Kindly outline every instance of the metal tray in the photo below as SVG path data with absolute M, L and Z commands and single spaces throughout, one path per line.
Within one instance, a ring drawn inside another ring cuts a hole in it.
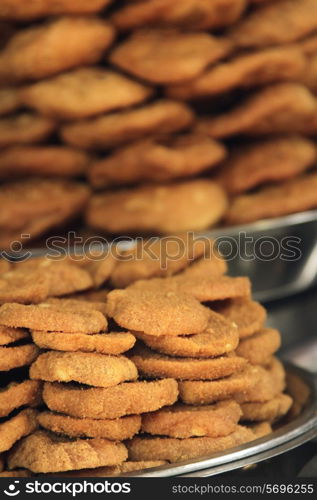
M 317 284 L 317 209 L 274 219 L 263 220 L 252 224 L 232 227 L 216 229 L 203 234 L 224 241 L 223 246 L 226 251 L 226 241 L 232 241 L 238 244 L 241 234 L 255 242 L 263 238 L 273 238 L 280 246 L 286 237 L 290 236 L 298 239 L 298 244 L 301 254 L 300 258 L 289 260 L 281 260 L 280 256 L 271 260 L 245 259 L 239 255 L 229 261 L 230 274 L 234 276 L 245 275 L 250 277 L 253 285 L 253 294 L 256 300 L 263 302 L 284 298 L 306 290 Z

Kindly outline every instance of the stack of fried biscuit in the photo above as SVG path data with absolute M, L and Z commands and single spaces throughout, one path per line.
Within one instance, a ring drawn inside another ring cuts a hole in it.
M 139 341 L 129 355 L 137 367 L 140 375 L 146 379 L 172 377 L 178 380 L 181 402 L 153 413 L 143 415 L 141 430 L 148 436 L 136 437 L 128 443 L 129 455 L 132 460 L 150 460 L 156 458 L 173 462 L 192 458 L 237 445 L 254 438 L 254 434 L 263 435 L 271 431 L 271 423 L 284 416 L 288 411 L 292 402 L 290 397 L 282 393 L 285 387 L 285 375 L 283 367 L 273 355 L 280 345 L 280 335 L 276 330 L 264 328 L 265 310 L 251 299 L 249 281 L 245 278 L 232 278 L 220 275 L 224 270 L 220 264 L 216 272 L 215 259 L 203 257 L 195 261 L 182 272 L 172 277 L 136 281 L 123 290 L 116 290 L 109 293 L 107 302 L 108 314 L 120 325 L 132 331 Z M 237 425 L 240 420 L 245 425 Z
M 99 233 L 145 232 L 167 234 L 185 230 L 203 230 L 218 224 L 245 224 L 263 218 L 280 216 L 317 207 L 316 146 L 317 75 L 316 0 L 277 0 L 273 2 L 245 0 L 147 0 L 115 2 L 100 0 L 90 2 L 66 0 L 31 3 L 20 0 L 2 0 L 0 8 L 1 35 L 0 42 L 0 180 L 0 198 L 3 209 L 0 218 L 0 248 L 7 248 L 28 233 L 32 240 L 58 228 L 67 228 L 70 221 L 82 222 Z
M 163 240 L 155 240 L 149 254 L 148 242 L 139 243 L 116 257 L 109 253 L 98 261 L 86 256 L 77 261 L 72 255 L 60 263 L 45 258 L 33 259 L 5 268 L 3 263 L 0 317 L 3 335 L 28 336 L 28 346 L 35 354 L 27 363 L 32 365 L 24 383 L 37 388 L 36 395 L 17 402 L 11 393 L 7 393 L 6 416 L 17 407 L 39 405 L 41 395 L 44 402 L 37 413 L 32 409 L 22 410 L 33 417 L 34 426 L 15 438 L 17 442 L 7 455 L 4 475 L 47 474 L 82 476 L 99 476 L 116 475 L 167 463 L 196 458 L 238 446 L 271 432 L 273 424 L 287 413 L 293 401 L 285 393 L 285 375 L 283 367 L 274 355 L 280 344 L 280 335 L 276 330 L 265 328 L 266 313 L 262 306 L 251 299 L 248 278 L 232 278 L 226 275 L 226 264 L 209 240 L 187 238 L 181 234 L 169 240 L 169 252 Z

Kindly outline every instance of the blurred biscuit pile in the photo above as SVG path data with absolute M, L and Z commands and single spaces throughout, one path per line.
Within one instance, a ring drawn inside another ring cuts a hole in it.
M 190 230 L 204 230 L 219 224 L 234 225 L 297 212 L 317 207 L 316 140 L 317 128 L 317 2 L 313 0 L 92 0 L 42 0 L 35 2 L 20 0 L 2 0 L 0 7 L 0 203 L 0 248 L 7 248 L 25 233 L 33 239 L 78 220 L 96 233 L 171 233 Z
M 279 331 L 265 327 L 266 310 L 252 300 L 249 279 L 226 276 L 226 265 L 209 240 L 188 240 L 180 234 L 181 252 L 176 259 L 166 258 L 160 239 L 152 249 L 153 254 L 138 258 L 140 250 L 146 251 L 146 242 L 114 257 L 111 253 L 93 261 L 90 255 L 75 259 L 73 255 L 61 262 L 42 257 L 15 264 L 2 265 L 0 277 L 0 367 L 1 379 L 0 402 L 0 446 L 1 476 L 27 476 L 33 474 L 50 474 L 80 476 L 102 476 L 115 475 L 201 457 L 230 449 L 269 434 L 273 426 L 288 413 L 292 405 L 292 398 L 284 392 L 286 388 L 284 367 L 275 356 L 281 341 Z

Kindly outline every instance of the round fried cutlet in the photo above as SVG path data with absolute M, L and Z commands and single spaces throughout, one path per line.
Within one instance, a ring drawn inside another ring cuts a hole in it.
M 226 436 L 234 432 L 241 415 L 241 411 L 239 405 L 235 402 L 231 400 L 218 403 L 212 406 L 190 406 L 182 404 L 178 404 L 171 407 L 167 407 L 152 413 L 146 414 L 142 416 L 142 431 L 154 435 L 160 435 L 177 438 L 204 437 L 202 436 L 216 437 Z
M 269 361 L 271 357 L 279 348 L 281 344 L 281 336 L 278 330 L 267 328 L 263 328 L 262 330 L 248 338 L 241 340 L 236 350 L 237 354 L 245 358 L 252 364 L 257 365 L 261 365 L 265 364 Z
M 136 339 L 130 332 L 122 332 L 96 334 L 92 335 L 71 333 L 55 332 L 33 331 L 32 336 L 34 343 L 43 349 L 48 349 L 60 351 L 77 352 L 77 351 L 86 352 L 94 352 L 104 354 L 116 355 L 124 353 L 134 346 Z
M 123 189 L 116 191 L 112 190 L 94 194 L 91 198 L 86 211 L 86 223 L 93 228 L 111 233 L 136 232 L 163 234 L 174 234 L 178 232 L 193 231 L 202 231 L 213 226 L 222 218 L 228 207 L 228 200 L 225 191 L 217 184 L 209 179 L 196 178 L 172 183 L 149 184 Z
M 179 462 L 190 459 L 209 455 L 218 452 L 223 451 L 253 440 L 255 436 L 251 430 L 241 426 L 236 426 L 236 430 L 227 436 L 214 438 L 210 437 L 200 437 L 183 439 L 169 438 L 140 438 L 138 437 L 134 438 L 127 444 L 130 460 L 166 460 L 170 462 Z
M 61 129 L 61 135 L 64 142 L 71 145 L 86 149 L 99 149 L 104 150 L 139 139 L 157 134 L 167 134 L 188 128 L 194 120 L 194 115 L 190 107 L 182 103 L 175 101 L 162 99 L 138 108 L 120 112 L 102 115 L 95 118 L 88 119 L 64 125 Z
M 43 303 L 38 305 L 23 305 L 14 303 L 12 304 L 4 304 L 0 309 L 0 323 L 7 326 L 16 327 L 23 327 L 35 330 L 56 331 L 72 333 L 98 333 L 106 329 L 106 320 L 104 315 L 98 311 L 93 310 L 91 311 L 84 310 L 80 312 L 72 312 L 47 303 Z
M 266 320 L 266 309 L 258 303 L 253 301 L 248 298 L 237 298 L 221 302 L 216 305 L 212 305 L 213 308 L 223 316 L 237 325 L 240 338 L 248 337 L 259 331 L 263 327 Z
M 201 334 L 182 336 L 155 336 L 147 335 L 141 332 L 134 332 L 136 337 L 144 342 L 147 346 L 156 351 L 172 356 L 204 358 L 219 356 L 223 354 L 231 352 L 235 350 L 239 342 L 238 330 L 235 325 L 218 314 L 210 310 L 210 318 L 207 328 Z
M 12 382 L 7 386 L 0 389 L 0 418 L 8 415 L 14 410 L 25 405 L 33 407 L 38 406 L 41 402 L 41 397 L 42 387 L 40 381 L 30 380 L 26 380 L 20 383 Z
M 209 274 L 202 275 L 199 273 L 185 271 L 182 273 L 165 279 L 159 278 L 154 278 L 150 280 L 141 280 L 136 282 L 129 286 L 129 290 L 145 290 L 148 292 L 155 292 L 160 291 L 160 293 L 175 292 L 173 293 L 191 295 L 197 300 L 201 302 L 209 302 L 239 297 L 249 297 L 251 292 L 251 287 L 249 279 L 245 277 L 236 277 L 208 275 Z
M 96 17 L 84 16 L 64 16 L 55 18 L 43 23 L 29 26 L 23 29 L 17 30 L 9 40 L 0 56 L 0 77 L 2 81 L 17 82 L 28 80 L 36 80 L 54 75 L 69 69 L 88 64 L 93 64 L 100 60 L 105 49 L 112 43 L 114 36 L 114 30 L 110 24 Z M 67 36 L 67 44 L 63 43 Z
M 222 143 L 213 140 L 204 135 L 191 133 L 177 136 L 165 136 L 137 141 L 116 150 L 106 158 L 98 159 L 90 165 L 88 172 L 90 184 L 97 189 L 118 185 L 136 184 L 140 182 L 162 182 L 197 175 L 202 172 L 216 167 L 226 156 L 226 151 Z
M 111 387 L 126 381 L 136 380 L 138 376 L 137 370 L 133 362 L 123 356 L 113 356 L 96 353 L 68 352 L 50 351 L 40 355 L 30 368 L 30 378 L 43 380 L 53 382 L 69 382 L 73 381 L 89 385 L 100 387 Z
M 241 404 L 242 416 L 241 420 L 248 421 L 268 421 L 272 422 L 277 420 L 281 418 L 286 415 L 290 408 L 292 404 L 292 398 L 286 394 L 280 394 L 267 402 L 261 403 L 245 403 Z
M 52 134 L 56 127 L 56 123 L 52 119 L 44 117 L 31 113 L 25 113 L 27 112 L 15 115 L 1 118 L 0 123 L 0 146 L 1 148 L 19 144 L 31 144 L 41 142 L 48 138 Z
M 24 366 L 29 365 L 35 360 L 39 353 L 38 347 L 32 344 L 28 344 L 20 346 L 12 347 L 0 347 L 0 371 L 8 371 L 20 367 Z
M 122 443 L 117 443 L 105 439 L 75 440 L 71 440 L 64 438 L 60 438 L 44 431 L 39 431 L 22 440 L 14 449 L 8 457 L 8 465 L 11 470 L 17 467 L 26 468 L 36 473 L 42 473 L 63 471 L 86 468 L 91 468 L 109 465 L 116 465 L 121 463 L 127 459 L 127 451 L 125 447 Z
M 85 153 L 77 149 L 63 146 L 50 146 L 36 145 L 32 146 L 14 146 L 0 152 L 0 179 L 9 179 L 13 176 L 26 176 L 39 175 L 47 177 L 59 176 L 68 178 L 80 176 L 84 174 L 89 163 L 89 156 Z
M 71 0 L 37 0 L 34 2 L 27 2 L 19 0 L 2 0 L 0 14 L 0 19 L 16 21 L 31 21 L 39 18 L 56 15 L 67 14 L 88 14 L 97 12 L 106 6 L 109 2 L 109 0 L 91 0 L 88 4 L 86 0 L 76 0 L 76 3 Z
M 209 316 L 209 310 L 201 305 L 198 301 L 189 295 L 156 289 L 152 291 L 144 289 L 139 290 L 130 288 L 123 290 L 115 290 L 109 293 L 107 299 L 107 314 L 111 317 L 121 326 L 129 330 L 140 331 L 150 335 L 182 335 L 200 333 L 204 331 L 208 324 Z M 0 311 L 0 322 L 1 320 L 1 309 Z
M 50 298 L 45 301 L 46 304 L 55 305 L 61 310 L 77 313 L 81 313 L 83 311 L 91 312 L 89 311 L 98 311 L 105 315 L 106 313 L 106 306 L 105 302 L 93 302 L 85 300 L 78 300 L 74 298 L 70 298 Z
M 232 43 L 227 38 L 216 38 L 205 32 L 183 32 L 175 30 L 153 29 L 136 30 L 130 37 L 114 48 L 109 59 L 115 65 L 133 75 L 156 84 L 173 84 L 192 79 L 199 75 L 206 67 L 229 54 L 232 49 Z
M 55 433 L 73 437 L 103 438 L 115 441 L 121 441 L 132 438 L 136 434 L 138 433 L 141 427 L 141 417 L 138 415 L 127 416 L 115 419 L 103 419 L 98 420 L 85 418 L 83 419 L 74 418 L 69 416 L 45 411 L 47 412 L 40 413 L 38 417 L 39 424 L 44 428 Z
M 178 391 L 177 382 L 172 379 L 159 380 L 161 381 L 124 383 L 110 388 L 79 388 L 70 384 L 44 383 L 43 398 L 49 409 L 55 411 L 80 418 L 109 419 L 113 419 L 132 414 L 139 414 L 156 410 L 164 406 L 174 404 L 178 396 Z
M 237 394 L 243 393 L 251 389 L 258 382 L 258 372 L 257 367 L 248 366 L 248 367 L 241 371 L 230 376 L 218 380 L 206 381 L 179 381 L 178 385 L 179 387 L 180 399 L 185 403 L 195 405 L 208 404 L 232 398 Z
M 58 474 L 58 477 L 99 477 L 118 476 L 122 474 L 126 475 L 131 472 L 140 471 L 157 467 L 167 464 L 167 462 L 163 460 L 155 460 L 151 461 L 127 461 L 119 465 L 115 466 L 101 467 L 93 469 L 84 469 L 75 471 L 71 471 L 60 474 Z
M 136 2 L 127 2 L 112 15 L 111 20 L 118 29 L 124 31 L 133 29 L 144 26 L 157 26 L 178 27 L 193 30 L 202 30 L 210 28 L 218 28 L 230 25 L 238 21 L 245 8 L 246 4 L 246 0 L 172 0 L 143 0 Z
M 10 449 L 18 440 L 27 435 L 35 431 L 37 427 L 37 413 L 35 410 L 27 409 L 20 412 L 19 414 L 0 424 L 0 452 L 6 451 Z
M 212 277 L 216 278 L 221 276 L 227 272 L 228 268 L 226 261 L 222 257 L 216 249 L 212 249 L 212 255 L 208 255 L 200 259 L 195 261 L 190 265 L 183 270 L 183 276 L 189 277 L 198 276 L 202 277 L 205 276 Z
M 7 327 L 1 325 L 0 328 L 0 344 L 1 346 L 10 344 L 29 337 L 29 335 L 27 331 L 23 329 L 19 328 L 15 328 Z
M 261 402 L 267 402 L 275 397 L 285 389 L 285 371 L 283 365 L 277 358 L 273 357 L 268 365 L 264 367 L 260 366 L 256 366 L 258 373 L 258 381 L 254 386 L 242 393 L 237 394 L 233 397 L 238 403 Z
M 140 373 L 146 377 L 155 378 L 174 378 L 178 380 L 208 380 L 217 379 L 228 376 L 243 369 L 247 363 L 244 358 L 233 355 L 203 359 L 171 357 L 157 353 L 143 346 L 138 346 L 130 353 L 130 358 L 135 364 Z
M 139 103 L 147 99 L 153 93 L 152 89 L 125 76 L 116 72 L 99 68 L 86 67 L 73 70 L 33 84 L 21 90 L 20 97 L 23 104 L 36 110 L 43 115 L 59 119 L 74 120 L 84 118 L 105 112 L 128 107 Z

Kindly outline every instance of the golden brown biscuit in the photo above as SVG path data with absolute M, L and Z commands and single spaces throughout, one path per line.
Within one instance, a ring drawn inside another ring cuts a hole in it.
M 89 169 L 88 176 L 91 184 L 97 188 L 107 187 L 112 185 L 131 184 L 146 181 L 153 181 L 157 182 L 180 178 L 197 174 L 207 169 L 215 167 L 226 155 L 226 150 L 222 144 L 202 135 L 196 134 L 188 134 L 183 136 L 154 138 L 137 142 L 117 150 L 111 155 L 92 164 Z
M 248 298 L 236 298 L 229 300 L 220 302 L 216 304 L 212 304 L 211 307 L 230 321 L 236 324 L 238 328 L 239 337 L 243 338 L 251 336 L 258 331 L 262 329 L 265 323 L 267 315 L 265 308 L 258 303 L 253 301 Z
M 73 381 L 84 384 L 99 387 L 111 387 L 123 382 L 136 380 L 138 376 L 137 370 L 133 362 L 123 356 L 113 356 L 96 353 L 50 351 L 40 355 L 30 368 L 30 378 L 54 382 L 69 382 Z
M 41 142 L 48 138 L 56 128 L 56 123 L 49 118 L 44 117 L 34 114 L 25 112 L 19 114 L 1 118 L 0 123 L 0 146 L 1 148 L 18 144 L 29 144 Z
M 37 110 L 40 114 L 61 119 L 79 119 L 105 112 L 128 107 L 142 102 L 151 95 L 152 89 L 113 71 L 88 67 L 74 70 L 34 84 L 21 90 L 20 97 L 22 103 Z
M 43 349 L 49 349 L 61 351 L 75 352 L 79 351 L 84 352 L 95 352 L 105 354 L 117 355 L 126 352 L 134 346 L 136 339 L 130 332 L 123 332 L 107 333 L 90 335 L 77 333 L 52 332 L 38 331 L 32 331 L 32 338 L 34 343 Z
M 208 437 L 180 439 L 172 438 L 141 438 L 137 437 L 132 439 L 128 444 L 129 459 L 134 460 L 149 460 L 158 459 L 167 460 L 172 463 L 210 455 L 214 453 L 227 450 L 255 439 L 255 434 L 248 428 L 240 426 L 236 426 L 236 430 L 228 436 L 215 438 Z
M 98 311 L 105 315 L 106 313 L 106 302 L 93 302 L 84 300 L 80 300 L 66 297 L 67 298 L 50 298 L 45 301 L 45 303 L 56 306 L 61 310 L 66 310 L 64 311 L 79 313 L 83 311 L 88 311 L 86 312 L 94 311 Z
M 26 380 L 20 383 L 14 382 L 10 383 L 9 385 L 5 387 L 0 389 L 0 417 L 4 417 L 10 414 L 14 410 L 25 405 L 33 407 L 38 406 L 41 402 L 41 398 L 42 386 L 40 382 L 33 380 Z
M 228 55 L 232 49 L 232 45 L 228 40 L 214 37 L 205 32 L 188 33 L 172 30 L 159 29 L 155 30 L 146 29 L 134 32 L 129 39 L 124 41 L 111 52 L 110 57 L 111 63 L 138 77 L 156 84 L 171 84 L 194 78 L 202 72 L 207 66 Z
M 221 115 L 211 118 L 202 119 L 197 126 L 198 131 L 209 135 L 216 138 L 227 137 L 236 134 L 244 133 L 253 135 L 258 133 L 267 134 L 276 132 L 285 133 L 296 131 L 302 124 L 316 115 L 317 107 L 317 100 L 309 90 L 301 84 L 293 83 L 282 83 L 269 86 L 259 91 L 241 103 L 235 108 Z M 312 125 L 306 123 L 307 128 Z M 299 120 L 299 124 L 295 122 Z
M 4 468 L 4 456 L 2 455 L 0 455 L 0 472 L 2 472 Z
M 95 228 L 114 233 L 128 231 L 144 231 L 168 234 L 178 232 L 193 230 L 203 230 L 216 224 L 222 218 L 227 206 L 227 198 L 225 192 L 215 183 L 206 179 L 198 179 L 171 184 L 149 185 L 96 195 L 92 197 L 86 213 L 86 220 L 89 225 Z
M 87 168 L 89 161 L 89 156 L 85 153 L 79 150 L 73 148 L 62 146 L 13 146 L 0 152 L 0 178 L 10 178 L 13 176 L 25 176 L 38 175 L 50 177 L 56 176 L 63 177 L 75 177 L 83 175 Z
M 255 143 L 245 147 L 240 148 L 232 153 L 228 160 L 224 162 L 215 179 L 228 192 L 232 194 L 238 194 L 268 182 L 276 182 L 293 177 L 305 171 L 316 161 L 317 151 L 315 144 L 311 141 L 303 137 L 297 136 L 285 136 L 287 137 L 274 138 Z
M 208 309 L 204 307 L 190 295 L 180 294 L 173 292 L 157 291 L 137 290 L 129 288 L 125 290 L 114 290 L 108 294 L 107 303 L 107 314 L 111 317 L 121 326 L 129 330 L 140 331 L 150 335 L 183 335 L 203 332 L 207 326 L 210 317 Z M 0 324 L 1 322 L 1 308 L 0 310 Z
M 266 218 L 282 216 L 311 209 L 317 207 L 317 175 L 313 173 L 284 182 L 276 186 L 263 188 L 259 191 L 253 194 L 243 195 L 237 196 L 233 201 L 225 217 L 226 224 L 243 224 Z
M 241 404 L 242 416 L 241 420 L 258 421 L 268 421 L 272 422 L 281 418 L 288 412 L 291 407 L 293 401 L 291 397 L 285 394 L 280 394 L 267 402 L 261 403 L 245 403 Z
M 0 8 L 0 19 L 18 21 L 24 21 L 31 20 L 52 15 L 69 14 L 88 14 L 96 12 L 105 7 L 111 0 L 91 0 L 88 4 L 86 0 L 76 0 L 75 4 L 72 0 L 36 0 L 36 2 L 26 2 L 23 0 L 2 0 Z
M 178 336 L 155 336 L 147 335 L 141 332 L 134 332 L 137 338 L 143 341 L 149 347 L 154 350 L 171 356 L 190 357 L 200 358 L 220 356 L 220 355 L 234 351 L 238 345 L 239 341 L 238 329 L 235 325 L 218 314 L 210 310 L 210 316 L 207 328 L 202 333 L 194 335 Z
M 102 467 L 94 469 L 85 469 L 77 471 L 71 471 L 67 473 L 58 474 L 59 477 L 98 477 L 119 476 L 124 473 L 126 477 L 129 472 L 141 471 L 145 469 L 155 468 L 168 463 L 162 460 L 154 460 L 152 461 L 127 461 L 117 466 Z
M 165 134 L 182 130 L 187 128 L 193 123 L 194 115 L 191 109 L 187 106 L 181 103 L 162 99 L 139 108 L 114 113 L 65 125 L 61 129 L 61 135 L 63 140 L 67 143 L 74 146 L 87 149 L 97 149 L 106 150 L 113 147 L 127 142 L 144 138 L 156 134 Z
M 258 381 L 254 386 L 242 393 L 234 395 L 234 399 L 239 403 L 260 402 L 265 402 L 270 400 L 277 396 L 280 393 L 284 391 L 286 383 L 285 382 L 285 371 L 283 365 L 278 359 L 273 357 L 267 366 L 256 366 L 258 374 Z
M 237 394 L 243 393 L 255 386 L 258 381 L 258 375 L 259 373 L 257 367 L 247 366 L 245 369 L 228 377 L 217 380 L 207 381 L 179 381 L 178 386 L 179 386 L 180 398 L 184 403 L 193 405 L 210 404 L 215 402 L 233 398 Z
M 172 377 L 178 380 L 210 380 L 222 378 L 230 375 L 243 369 L 247 363 L 245 359 L 234 355 L 203 359 L 187 358 L 180 358 L 163 355 L 150 350 L 146 347 L 139 345 L 130 353 L 129 357 L 136 366 L 140 374 L 148 378 L 165 378 Z
M 103 438 L 115 441 L 121 441 L 132 438 L 136 434 L 138 433 L 141 427 L 141 417 L 137 415 L 128 416 L 121 418 L 111 420 L 109 419 L 100 420 L 90 419 L 79 419 L 64 415 L 46 411 L 39 414 L 38 417 L 39 424 L 46 429 L 55 433 L 73 437 Z
M 229 401 L 221 402 L 211 406 L 190 406 L 182 404 L 177 404 L 171 407 L 167 407 L 152 413 L 142 415 L 142 431 L 154 435 L 162 435 L 170 437 L 178 438 L 201 437 L 206 436 L 214 438 L 228 435 L 235 431 L 236 427 L 241 415 L 241 411 L 239 405 L 230 399 Z
M 27 331 L 19 328 L 13 328 L 7 327 L 0 325 L 0 346 L 11 344 L 18 341 L 29 337 L 29 335 Z
M 186 273 L 186 271 L 175 276 L 163 279 L 161 278 L 154 278 L 150 280 L 141 280 L 136 282 L 129 286 L 128 291 L 134 291 L 152 293 L 168 293 L 185 294 L 193 296 L 197 301 L 204 302 L 223 300 L 234 298 L 249 297 L 251 292 L 251 287 L 250 280 L 245 277 L 237 277 L 233 278 L 226 276 L 218 276 L 212 275 L 209 277 L 194 273 Z
M 2 207 L 0 218 L 0 227 L 4 232 L 5 228 L 9 233 L 14 235 L 16 240 L 21 240 L 21 235 L 28 234 L 30 240 L 76 216 L 83 208 L 86 204 L 90 194 L 89 188 L 83 184 L 74 182 L 54 179 L 42 179 L 32 178 L 2 185 L 0 189 L 0 203 Z M 2 239 L 0 234 L 0 247 Z
M 125 383 L 109 388 L 79 388 L 70 384 L 48 383 L 44 383 L 43 398 L 49 409 L 55 411 L 80 418 L 109 419 L 113 419 L 128 415 L 139 414 L 154 411 L 164 406 L 174 404 L 178 396 L 178 389 L 177 382 L 172 379 L 167 379 L 158 381 L 144 382 L 135 382 Z
M 300 2 L 292 0 L 282 0 L 278 2 L 272 2 L 267 5 L 260 6 L 233 27 L 231 31 L 231 36 L 235 44 L 241 47 L 259 47 L 271 45 L 279 45 L 297 40 L 304 37 L 317 28 L 317 3 L 313 0 L 301 0 Z
M 6 88 L 0 88 L 0 115 L 4 115 L 15 111 L 19 109 L 21 105 L 21 103 L 19 93 L 17 89 L 13 87 L 8 87 Z
M 197 30 L 209 28 L 217 28 L 231 25 L 239 19 L 246 5 L 246 0 L 172 0 L 145 0 L 137 2 L 129 2 L 111 16 L 111 20 L 116 27 L 121 30 L 128 30 L 145 26 L 165 26 L 169 27 L 173 26 L 193 30 Z
M 48 295 L 57 297 L 66 295 L 88 289 L 92 287 L 93 283 L 91 276 L 86 270 L 81 268 L 66 260 L 55 261 L 47 257 L 41 257 L 28 260 L 17 264 L 15 269 L 27 272 L 38 271 L 47 276 L 50 281 L 49 291 Z M 79 305 L 77 301 L 74 302 L 68 299 L 57 299 L 51 298 L 46 302 L 50 304 L 57 304 L 59 307 L 69 311 L 73 311 L 77 312 L 79 308 L 83 309 L 104 311 L 104 307 L 92 306 L 85 302 Z
M 13 327 L 23 327 L 35 330 L 42 330 L 54 332 L 57 331 L 71 333 L 98 333 L 106 329 L 106 320 L 104 315 L 98 311 L 93 310 L 91 311 L 84 310 L 80 312 L 72 312 L 47 303 L 42 303 L 38 305 L 24 305 L 13 303 L 11 304 L 5 304 L 0 307 L 0 324 Z
M 169 97 L 185 100 L 220 94 L 236 88 L 248 88 L 280 81 L 298 79 L 306 68 L 307 62 L 302 50 L 298 47 L 288 46 L 284 47 L 282 46 L 262 50 L 254 53 L 244 55 L 239 55 L 231 60 L 220 64 L 207 70 L 196 78 L 190 81 L 168 87 L 166 92 Z
M 203 266 L 205 270 L 204 261 L 209 270 L 207 271 L 215 275 L 222 274 L 226 271 L 226 266 L 225 262 L 214 247 L 213 241 L 208 238 L 195 237 L 192 233 L 180 233 L 169 237 L 161 238 L 138 239 L 132 248 L 121 253 L 114 269 L 111 274 L 111 283 L 117 288 L 123 288 L 141 279 L 147 279 L 158 276 L 170 276 L 175 274 L 193 263 L 189 268 L 191 273 L 195 273 Z M 198 261 L 197 259 L 204 256 L 207 258 Z
M 17 467 L 25 467 L 33 472 L 40 473 L 54 472 L 85 468 L 91 468 L 109 465 L 114 465 L 119 464 L 127 459 L 127 451 L 125 447 L 122 443 L 116 443 L 105 439 L 77 440 L 73 441 L 63 438 L 58 437 L 43 431 L 38 431 L 22 441 L 13 449 L 8 458 L 8 464 L 10 469 Z
M 22 411 L 15 416 L 4 422 L 0 424 L 0 452 L 6 451 L 10 449 L 18 440 L 27 435 L 35 431 L 38 425 L 37 422 L 37 413 L 35 410 L 27 409 Z
M 49 293 L 50 285 L 50 278 L 39 270 L 31 270 L 29 271 L 17 268 L 4 273 L 0 275 L 0 304 L 7 303 L 7 302 L 36 303 L 43 301 Z
M 37 26 L 32 26 L 19 31 L 12 36 L 0 55 L 0 77 L 2 81 L 15 82 L 19 81 L 45 78 L 69 69 L 86 64 L 92 64 L 98 61 L 108 46 L 112 43 L 114 36 L 114 29 L 104 20 L 93 17 L 69 17 L 65 16 Z M 67 44 L 63 43 L 67 37 Z
M 274 329 L 268 328 L 264 328 L 250 337 L 241 340 L 236 350 L 238 355 L 246 358 L 251 364 L 255 365 L 259 364 L 260 365 L 266 364 L 273 354 L 280 348 L 281 342 L 281 336 L 279 331 Z
M 24 366 L 29 365 L 36 359 L 39 353 L 39 349 L 34 344 L 29 344 L 13 347 L 0 347 L 0 371 L 8 371 L 20 367 Z

